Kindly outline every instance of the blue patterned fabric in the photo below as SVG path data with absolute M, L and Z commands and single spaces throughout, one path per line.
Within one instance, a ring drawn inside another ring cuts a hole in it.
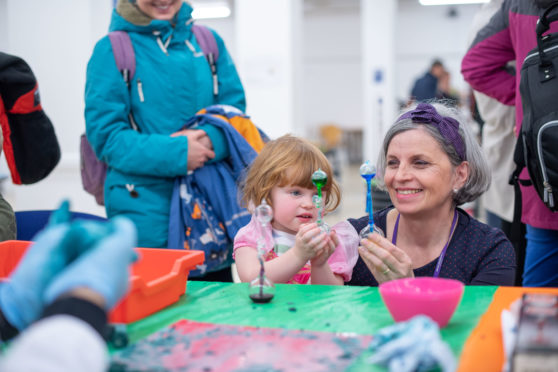
M 250 221 L 251 216 L 245 208 L 240 207 L 237 182 L 258 154 L 248 143 L 229 123 L 209 114 L 202 114 L 194 116 L 185 126 L 192 129 L 197 125 L 213 125 L 221 129 L 225 135 L 229 150 L 229 157 L 221 161 L 207 164 L 185 177 L 178 177 L 175 181 L 170 210 L 169 233 L 168 242 L 169 248 L 183 249 L 186 242 L 189 249 L 203 250 L 205 254 L 205 263 L 197 270 L 190 273 L 194 276 L 221 269 L 231 264 L 232 243 L 238 230 Z

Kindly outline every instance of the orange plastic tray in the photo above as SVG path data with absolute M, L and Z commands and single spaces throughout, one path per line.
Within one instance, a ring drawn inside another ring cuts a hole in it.
M 139 260 L 133 264 L 130 282 L 130 290 L 121 302 L 111 311 L 109 318 L 111 322 L 128 323 L 136 321 L 166 307 L 177 301 L 186 290 L 187 280 L 189 272 L 204 262 L 204 251 L 145 248 L 136 248 L 140 255 Z M 15 268 L 31 242 L 12 240 L 10 241 L 0 242 L 0 278 L 7 278 Z

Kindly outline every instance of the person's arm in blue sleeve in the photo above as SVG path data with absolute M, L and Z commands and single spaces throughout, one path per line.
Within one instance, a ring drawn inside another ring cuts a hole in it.
M 186 175 L 188 168 L 188 138 L 184 136 L 178 136 L 172 137 L 167 134 L 146 134 L 135 131 L 131 128 L 128 118 L 131 103 L 128 89 L 116 65 L 109 38 L 105 37 L 97 43 L 87 68 L 87 77 L 85 93 L 85 113 L 87 137 L 99 158 L 110 166 L 122 172 L 131 174 L 164 177 L 173 177 Z
M 222 129 L 219 128 L 210 124 L 204 124 L 200 125 L 198 129 L 204 130 L 207 134 L 212 144 L 215 157 L 207 163 L 212 163 L 223 160 L 229 156 L 230 152 L 229 147 Z

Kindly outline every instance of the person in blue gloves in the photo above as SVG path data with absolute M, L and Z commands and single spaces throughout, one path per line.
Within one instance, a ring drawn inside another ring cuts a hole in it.
M 103 371 L 107 369 L 109 360 L 103 335 L 107 322 L 107 313 L 127 292 L 129 284 L 129 266 L 137 257 L 134 248 L 136 244 L 136 228 L 128 218 L 119 217 L 109 222 L 83 221 L 69 222 L 67 204 L 54 213 L 47 228 L 38 235 L 8 280 L 0 284 L 0 338 L 5 341 L 15 338 L 5 355 L 0 358 L 0 371 Z

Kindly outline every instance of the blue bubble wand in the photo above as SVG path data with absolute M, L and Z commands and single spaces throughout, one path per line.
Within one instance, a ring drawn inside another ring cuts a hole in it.
M 365 179 L 367 185 L 366 196 L 366 211 L 369 217 L 369 222 L 367 226 L 361 231 L 359 235 L 363 238 L 369 234 L 374 231 L 379 233 L 380 235 L 385 236 L 382 230 L 375 225 L 373 215 L 372 192 L 372 180 L 375 176 L 377 171 L 375 166 L 368 161 L 367 161 L 361 165 L 360 170 L 360 174 L 363 179 Z

